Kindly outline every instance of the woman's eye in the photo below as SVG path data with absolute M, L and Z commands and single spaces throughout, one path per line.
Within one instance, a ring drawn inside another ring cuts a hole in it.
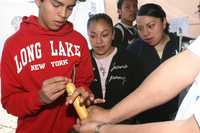
M 53 7 L 59 7 L 60 5 L 61 4 L 53 3 L 52 2 Z
M 90 38 L 95 38 L 95 35 L 89 35 Z
M 71 11 L 72 11 L 74 7 L 68 7 L 67 9 Z
M 154 22 L 153 24 L 148 25 L 148 28 L 151 29 L 155 26 Z

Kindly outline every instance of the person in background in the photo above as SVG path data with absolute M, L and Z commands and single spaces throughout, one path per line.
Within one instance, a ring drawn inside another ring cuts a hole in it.
M 138 37 L 138 35 L 136 27 L 133 22 L 135 21 L 136 16 L 138 9 L 138 1 L 136 0 L 118 0 L 117 5 L 117 10 L 120 22 L 119 22 L 114 26 L 115 32 L 115 36 L 113 41 L 113 45 L 118 47 L 119 49 L 123 49 L 127 47 L 128 45 L 133 43 Z
M 120 101 L 125 97 L 131 92 L 134 91 L 135 86 L 138 86 L 134 83 L 137 83 L 135 75 L 136 67 L 134 63 L 134 59 L 131 57 L 130 53 L 123 49 L 119 49 L 111 44 L 114 36 L 113 29 L 113 23 L 111 18 L 107 15 L 103 13 L 99 13 L 101 14 L 96 14 L 90 17 L 87 24 L 87 27 L 89 39 L 92 48 L 91 53 L 92 61 L 93 65 L 94 79 L 91 85 L 91 89 L 96 98 L 105 99 L 105 103 L 99 104 L 102 107 L 108 109 L 112 107 Z M 127 120 L 122 123 L 135 123 L 134 118 Z
M 18 118 L 16 133 L 67 133 L 72 129 L 77 117 L 71 106 L 66 105 L 66 96 L 65 87 L 68 82 L 71 82 L 72 74 L 75 67 L 76 73 L 76 77 L 73 81 L 77 88 L 73 95 L 77 97 L 81 92 L 83 100 L 89 98 L 90 94 L 89 86 L 93 78 L 92 65 L 88 47 L 86 40 L 82 35 L 73 29 L 73 24 L 66 20 L 71 14 L 76 3 L 76 0 L 34 0 L 39 9 L 39 13 L 38 17 L 35 16 L 23 17 L 19 30 L 7 39 L 4 46 L 1 62 L 1 100 L 2 106 L 6 109 L 8 113 L 17 116 Z
M 127 49 L 135 56 L 138 58 L 137 63 L 139 69 L 137 71 L 137 76 L 140 83 L 138 84 L 142 83 L 145 78 L 163 62 L 169 58 L 175 55 L 176 55 L 179 50 L 179 38 L 176 34 L 172 33 L 169 33 L 168 28 L 168 23 L 166 18 L 166 14 L 162 7 L 156 4 L 152 3 L 148 3 L 141 6 L 137 14 L 136 19 L 137 27 L 140 38 L 137 40 L 131 45 L 129 45 Z M 178 107 L 179 99 L 179 95 L 173 99 L 166 103 L 150 110 L 144 112 L 138 116 L 137 115 L 137 119 L 138 123 L 143 123 L 160 121 L 164 121 L 173 119 L 177 111 Z M 182 39 L 182 43 L 189 42 L 191 38 L 183 37 Z

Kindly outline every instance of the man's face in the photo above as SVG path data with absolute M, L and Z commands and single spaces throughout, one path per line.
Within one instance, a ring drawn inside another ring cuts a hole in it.
M 46 0 L 40 1 L 42 0 L 36 0 L 36 3 L 39 8 L 39 22 L 44 28 L 55 31 L 59 30 L 66 22 L 68 17 L 70 16 L 74 7 L 76 3 L 76 0 Z

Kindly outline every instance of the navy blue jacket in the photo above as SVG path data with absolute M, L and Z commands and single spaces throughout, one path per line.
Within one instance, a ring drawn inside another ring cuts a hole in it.
M 135 55 L 138 59 L 136 63 L 138 67 L 138 69 L 136 75 L 138 83 L 142 83 L 145 78 L 155 69 L 162 63 L 169 58 L 175 55 L 176 55 L 177 51 L 179 47 L 179 38 L 174 34 L 169 34 L 170 40 L 165 47 L 163 53 L 162 57 L 161 59 L 157 53 L 155 48 L 149 45 L 141 39 L 136 40 L 133 44 L 128 46 L 127 50 L 131 52 L 135 59 Z M 173 119 L 177 111 L 178 107 L 178 96 L 173 99 L 165 104 L 154 108 L 144 112 L 145 113 L 140 114 L 137 119 L 139 123 L 153 122 L 160 121 L 164 121 Z M 183 42 L 189 42 L 190 38 L 183 37 Z

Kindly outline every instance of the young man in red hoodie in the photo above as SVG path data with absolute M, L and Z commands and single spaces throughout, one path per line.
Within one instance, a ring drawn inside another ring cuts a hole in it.
M 1 94 L 2 98 L 1 101 L 3 106 L 7 111 L 9 113 L 18 117 L 16 133 L 65 133 L 69 132 L 75 123 L 76 115 L 71 107 L 65 105 L 66 97 L 65 87 L 67 83 L 71 81 L 74 65 L 76 69 L 76 80 L 74 81 L 77 87 L 76 94 L 80 93 L 80 89 L 85 94 L 87 94 L 87 89 L 93 77 L 91 61 L 88 48 L 87 43 L 83 36 L 73 29 L 73 25 L 69 22 L 67 20 L 76 4 L 76 0 L 35 0 L 36 3 L 39 9 L 39 13 L 38 17 L 34 16 L 24 17 L 21 23 L 20 28 L 16 33 L 8 38 L 4 46 L 2 57 L 1 90 L 2 88 Z

